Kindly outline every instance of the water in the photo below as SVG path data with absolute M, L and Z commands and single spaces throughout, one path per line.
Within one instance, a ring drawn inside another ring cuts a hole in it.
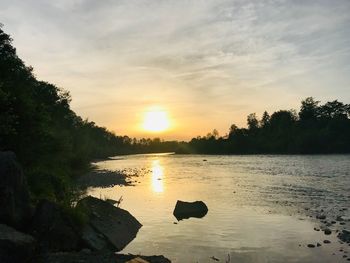
M 117 186 L 106 188 L 90 188 L 89 194 L 99 197 L 118 199 L 121 195 L 124 199 L 120 206 L 133 214 L 143 225 L 136 238 L 121 252 L 148 255 L 163 254 L 175 262 L 215 262 L 213 256 L 223 262 L 249 262 L 345 262 L 344 256 L 350 249 L 348 245 L 339 243 L 335 231 L 329 236 L 325 236 L 322 231 L 315 231 L 313 227 L 320 227 L 320 222 L 313 217 L 322 209 L 328 218 L 340 214 L 345 218 L 349 217 L 350 191 L 350 155 L 306 156 L 219 156 L 154 154 L 156 155 L 136 155 L 115 157 L 114 159 L 97 163 L 100 169 L 118 170 L 133 176 L 135 186 Z M 203 200 L 210 210 L 203 219 L 192 218 L 178 222 L 172 214 L 177 199 L 188 201 Z M 331 226 L 332 230 L 340 229 L 348 227 L 348 221 L 345 226 L 336 224 Z M 320 242 L 322 247 L 308 248 L 307 244 Z M 322 243 L 325 238 L 331 241 L 329 245 Z M 349 209 L 339 213 L 344 207 Z

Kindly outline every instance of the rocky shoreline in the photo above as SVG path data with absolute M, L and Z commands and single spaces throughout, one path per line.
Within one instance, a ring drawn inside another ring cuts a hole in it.
M 113 263 L 131 262 L 167 263 L 171 261 L 163 256 L 126 255 L 115 253 L 121 250 L 136 237 L 137 232 L 143 226 L 129 212 L 115 206 L 109 202 L 89 196 L 78 201 L 76 207 L 83 219 L 80 225 L 65 208 L 48 200 L 41 200 L 33 208 L 30 202 L 29 193 L 25 177 L 14 153 L 10 152 L 0 152 L 0 204 L 2 208 L 0 212 L 0 262 L 9 262 L 13 263 L 20 262 L 70 263 L 77 262 L 95 263 L 100 262 Z

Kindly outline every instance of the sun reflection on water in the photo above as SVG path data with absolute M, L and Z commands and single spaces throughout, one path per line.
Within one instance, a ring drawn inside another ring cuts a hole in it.
M 152 175 L 151 180 L 152 180 L 151 184 L 152 186 L 152 190 L 156 193 L 160 193 L 164 192 L 164 188 L 163 179 L 164 174 L 163 167 L 160 165 L 159 160 L 153 160 L 152 165 Z

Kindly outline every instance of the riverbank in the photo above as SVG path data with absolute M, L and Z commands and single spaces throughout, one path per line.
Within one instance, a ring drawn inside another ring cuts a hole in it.
M 115 254 L 115 252 L 120 251 L 136 237 L 137 233 L 142 226 L 128 211 L 115 206 L 110 202 L 87 196 L 78 201 L 75 207 L 68 208 L 44 198 L 34 205 L 31 202 L 25 175 L 12 152 L 0 152 L 0 187 L 1 191 L 0 234 L 0 262 L 8 262 L 15 263 L 19 262 L 72 263 L 77 261 L 90 263 L 105 262 L 134 262 L 133 259 L 142 258 L 142 262 L 157 263 L 167 263 L 171 261 L 162 256 L 147 256 Z M 119 176 L 109 174 L 107 176 L 125 183 Z

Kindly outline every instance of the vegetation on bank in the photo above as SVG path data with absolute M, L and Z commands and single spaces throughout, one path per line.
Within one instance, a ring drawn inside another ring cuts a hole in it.
M 227 135 L 221 136 L 215 131 L 203 137 L 193 138 L 190 142 L 163 141 L 158 138 L 152 139 L 133 139 L 126 136 L 118 136 L 108 130 L 80 117 L 70 109 L 71 98 L 69 93 L 49 83 L 37 80 L 31 67 L 26 66 L 17 55 L 11 39 L 0 27 L 0 151 L 10 150 L 15 152 L 27 177 L 33 201 L 43 197 L 56 201 L 70 202 L 72 198 L 72 181 L 76 175 L 80 174 L 89 167 L 89 162 L 93 159 L 121 154 L 163 152 L 219 154 L 285 153 L 350 153 L 350 105 L 336 101 L 328 102 L 322 105 L 312 98 L 306 98 L 302 103 L 299 113 L 293 110 L 283 110 L 275 112 L 270 115 L 265 111 L 260 121 L 254 113 L 247 116 L 248 128 L 242 128 L 232 125 Z
M 101 158 L 123 152 L 129 146 L 124 137 L 115 135 L 102 127 L 98 127 L 95 123 L 81 118 L 71 110 L 69 104 L 71 99 L 69 93 L 49 83 L 37 80 L 33 73 L 33 69 L 25 65 L 23 61 L 16 55 L 16 50 L 11 43 L 11 38 L 0 27 L 0 150 L 10 150 L 15 152 L 25 172 L 33 199 L 37 199 L 43 197 L 62 201 L 71 199 L 71 181 L 74 176 L 87 168 L 91 159 Z
M 322 105 L 311 96 L 301 102 L 300 110 L 298 113 L 294 110 L 282 110 L 272 113 L 271 116 L 265 111 L 259 120 L 255 113 L 249 114 L 247 118 L 247 128 L 239 128 L 233 124 L 230 128 L 228 135 L 220 137 L 215 130 L 204 137 L 198 137 L 191 140 L 188 144 L 187 149 L 193 153 L 222 154 L 307 154 L 350 153 L 350 105 L 335 100 Z

